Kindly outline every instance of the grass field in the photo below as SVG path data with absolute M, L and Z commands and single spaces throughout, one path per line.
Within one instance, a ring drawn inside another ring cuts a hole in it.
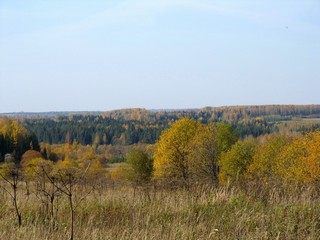
M 226 188 L 212 189 L 205 187 L 197 187 L 188 191 L 180 189 L 172 190 L 164 189 L 150 190 L 134 189 L 128 186 L 119 186 L 117 187 L 108 187 L 91 193 L 79 204 L 75 212 L 75 239 L 210 239 L 320 239 L 320 199 L 314 195 L 314 190 L 306 189 L 295 194 L 288 194 L 272 189 L 266 194 L 254 196 L 234 188 Z M 1 192 L 0 205 L 0 239 L 69 239 L 69 211 L 66 199 L 62 196 L 56 200 L 56 224 L 54 229 L 50 228 L 50 221 L 45 213 L 45 207 L 37 197 L 33 194 L 27 197 L 22 189 L 17 197 L 22 215 L 22 227 L 18 227 L 14 209 L 6 193 Z

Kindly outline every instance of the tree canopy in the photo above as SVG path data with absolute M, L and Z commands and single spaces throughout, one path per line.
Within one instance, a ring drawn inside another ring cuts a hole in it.
M 159 140 L 156 147 L 155 152 L 154 174 L 156 178 L 169 178 L 173 180 L 181 180 L 188 185 L 190 180 L 195 181 L 204 180 L 208 180 L 216 185 L 218 182 L 218 174 L 219 168 L 218 163 L 222 152 L 227 151 L 233 145 L 237 138 L 230 125 L 222 124 L 215 124 L 205 125 L 187 118 L 182 118 L 174 123 L 169 129 L 164 131 Z
M 21 124 L 17 121 L 10 118 L 5 117 L 5 118 L 0 119 L 0 162 L 5 160 L 5 155 L 10 154 L 16 162 L 20 161 L 22 156 L 26 151 L 30 149 L 40 151 L 40 147 L 37 138 L 35 134 L 29 131 Z
M 190 165 L 192 149 L 192 140 L 196 133 L 199 126 L 199 124 L 193 120 L 187 118 L 183 118 L 173 123 L 171 127 L 163 132 L 157 144 L 157 147 L 155 151 L 154 169 L 154 173 L 155 177 L 171 176 L 170 178 L 182 179 L 185 183 L 189 180 L 190 170 Z

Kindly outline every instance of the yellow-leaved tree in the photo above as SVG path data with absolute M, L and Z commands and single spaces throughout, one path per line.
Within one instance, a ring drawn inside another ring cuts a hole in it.
M 24 172 L 24 178 L 31 182 L 35 184 L 35 193 L 37 197 L 41 200 L 43 210 L 50 220 L 50 227 L 52 231 L 56 225 L 55 208 L 55 204 L 56 200 L 59 195 L 59 190 L 55 187 L 54 183 L 57 182 L 55 178 L 51 176 L 54 166 L 53 162 L 46 160 L 42 158 L 34 158 L 24 162 L 23 166 Z
M 284 135 L 277 135 L 279 136 L 274 136 L 266 142 L 261 145 L 257 148 L 256 153 L 254 154 L 252 162 L 248 168 L 248 173 L 252 178 L 263 182 L 267 182 L 272 179 L 272 182 L 275 178 L 277 162 L 279 161 L 279 156 L 283 148 L 287 146 L 291 141 L 292 137 Z
M 188 186 L 190 178 L 190 163 L 193 149 L 192 140 L 196 133 L 200 124 L 195 121 L 187 118 L 183 118 L 173 123 L 171 127 L 163 132 L 157 144 L 154 155 L 154 174 L 155 178 L 162 179 L 177 181 L 181 181 Z
M 257 146 L 256 142 L 252 140 L 246 140 L 242 141 L 239 141 L 233 145 L 231 149 L 227 152 L 223 154 L 219 162 L 220 170 L 219 177 L 220 183 L 226 183 L 229 181 L 233 182 L 242 179 L 246 177 L 247 171 L 248 166 L 252 163 L 253 159 Z
M 220 159 L 222 153 L 228 151 L 231 147 L 237 140 L 237 134 L 233 130 L 231 126 L 227 124 L 217 123 L 213 123 L 208 125 L 204 125 L 200 124 L 197 129 L 197 131 L 192 140 L 192 151 L 191 155 L 192 161 L 190 161 L 191 169 L 192 173 L 196 176 L 196 180 L 201 181 L 209 181 L 214 186 L 218 186 L 219 183 L 218 178 L 219 168 L 218 163 Z
M 276 169 L 277 174 L 286 182 L 307 183 L 314 183 L 320 181 L 320 132 L 318 131 L 316 132 L 309 133 L 302 137 L 300 137 L 284 148 L 279 157 L 279 161 L 277 162 Z

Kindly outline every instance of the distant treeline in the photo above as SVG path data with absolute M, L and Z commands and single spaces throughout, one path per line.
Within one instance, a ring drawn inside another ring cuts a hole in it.
M 167 128 L 175 121 L 183 117 L 188 117 L 205 124 L 212 122 L 222 122 L 231 124 L 238 133 L 241 138 L 251 135 L 255 137 L 266 134 L 282 131 L 308 131 L 318 129 L 320 126 L 315 120 L 306 121 L 302 121 L 302 119 L 320 118 L 320 105 L 267 105 L 265 106 L 243 106 L 221 107 L 208 107 L 200 109 L 178 110 L 149 111 L 145 109 L 129 109 L 117 110 L 99 114 L 85 114 L 77 115 L 73 114 L 39 118 L 39 114 L 34 118 L 29 116 L 24 118 L 19 117 L 30 131 L 36 134 L 40 142 L 51 143 L 49 144 L 72 142 L 75 140 L 79 143 L 84 145 L 101 144 L 126 145 L 141 143 L 153 144 L 157 141 L 162 131 Z M 291 122 L 295 122 L 294 126 Z
M 153 143 L 157 140 L 161 133 L 167 126 L 167 124 L 160 123 L 152 124 L 148 124 L 143 122 L 132 120 L 128 121 L 122 120 L 117 120 L 100 116 L 86 115 L 75 115 L 71 117 L 61 116 L 56 119 L 28 119 L 24 120 L 24 123 L 27 128 L 36 134 L 40 142 L 52 144 L 69 142 L 71 144 L 74 140 L 83 145 L 90 145 L 94 144 L 99 145 L 103 144 L 122 145 L 129 145 L 139 143 Z
M 290 120 L 293 118 L 303 118 L 307 117 L 309 118 L 313 117 L 317 118 L 320 117 L 320 105 L 256 105 L 252 106 L 236 106 L 214 107 L 208 107 L 197 109 L 175 110 L 154 110 L 152 111 L 140 108 L 134 109 L 126 109 L 110 111 L 101 115 L 115 119 L 131 120 L 152 121 L 171 120 L 183 117 L 190 117 L 196 119 L 201 118 L 204 120 L 217 122 L 224 121 L 239 121 L 246 118 L 264 117 L 265 120 L 269 121 Z

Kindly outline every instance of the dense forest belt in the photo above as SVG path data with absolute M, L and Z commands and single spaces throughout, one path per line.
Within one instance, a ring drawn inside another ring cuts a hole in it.
M 147 123 L 135 121 L 116 120 L 99 116 L 90 116 L 76 115 L 71 118 L 69 117 L 59 117 L 58 120 L 48 119 L 28 119 L 23 122 L 27 129 L 28 129 L 36 134 L 40 142 L 52 144 L 71 142 L 75 140 L 82 145 L 90 145 L 94 144 L 99 145 L 105 144 L 120 145 L 129 145 L 139 143 L 148 143 L 146 144 L 154 143 L 159 137 L 161 133 L 168 125 L 168 123 Z
M 40 142 L 52 144 L 65 143 L 66 140 L 71 142 L 75 140 L 79 143 L 85 145 L 90 144 L 97 144 L 128 145 L 140 143 L 153 144 L 158 140 L 162 131 L 167 128 L 175 121 L 183 117 L 191 118 L 206 124 L 212 122 L 222 122 L 231 124 L 238 133 L 241 139 L 251 135 L 255 137 L 266 134 L 281 132 L 306 132 L 316 130 L 320 128 L 320 105 L 268 105 L 264 106 L 242 106 L 220 107 L 208 107 L 200 109 L 178 110 L 163 110 L 129 109 L 117 110 L 103 113 L 99 112 L 83 112 L 79 114 L 71 112 L 58 113 L 20 114 L 13 115 L 21 120 L 29 131 L 34 132 L 38 138 Z

